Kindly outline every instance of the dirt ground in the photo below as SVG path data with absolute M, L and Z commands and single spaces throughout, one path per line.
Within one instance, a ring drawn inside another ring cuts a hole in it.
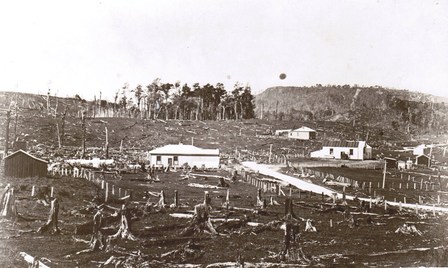
M 148 267 L 178 266 L 184 263 L 205 265 L 220 262 L 234 262 L 238 259 L 248 262 L 281 262 L 274 256 L 284 249 L 284 231 L 277 227 L 261 231 L 247 225 L 233 229 L 220 227 L 224 220 L 240 219 L 258 223 L 266 223 L 282 219 L 285 212 L 285 197 L 269 192 L 261 194 L 268 204 L 266 209 L 256 209 L 256 187 L 240 181 L 230 184 L 230 207 L 253 209 L 255 212 L 222 207 L 226 194 L 227 188 L 216 189 L 191 187 L 187 184 L 218 185 L 218 179 L 213 177 L 200 177 L 179 181 L 181 172 L 159 173 L 160 182 L 150 183 L 144 181 L 145 174 L 126 174 L 120 180 L 106 177 L 108 182 L 117 186 L 133 190 L 133 200 L 127 205 L 137 210 L 148 202 L 144 197 L 144 191 L 156 192 L 165 191 L 167 204 L 173 203 L 174 190 L 178 190 L 180 208 L 172 209 L 168 208 L 161 211 L 150 210 L 144 215 L 136 215 L 131 222 L 131 231 L 137 237 L 137 241 L 121 240 L 112 251 L 75 254 L 89 246 L 77 240 L 90 240 L 90 234 L 74 235 L 76 226 L 91 221 L 96 209 L 86 209 L 97 192 L 98 186 L 85 180 L 68 177 L 54 178 L 1 179 L 2 188 L 9 182 L 15 187 L 17 210 L 20 216 L 16 221 L 0 218 L 0 267 L 28 267 L 19 253 L 24 252 L 40 258 L 51 267 L 97 267 L 113 256 L 138 255 L 140 263 L 145 261 Z M 295 189 L 291 191 L 294 204 L 294 212 L 299 219 L 300 235 L 296 247 L 301 246 L 312 266 L 447 266 L 445 248 L 437 248 L 446 245 L 447 230 L 446 225 L 447 216 L 430 212 L 399 211 L 395 208 L 389 208 L 386 212 L 382 206 L 374 207 L 367 214 L 360 211 L 357 203 L 350 201 L 347 208 L 356 220 L 355 227 L 345 220 L 344 206 L 333 206 L 329 198 L 300 192 Z M 223 219 L 213 223 L 220 235 L 214 236 L 206 233 L 184 238 L 179 234 L 188 225 L 189 219 L 171 217 L 171 213 L 192 213 L 194 205 L 204 202 L 204 190 L 210 191 L 212 209 L 211 219 Z M 48 218 L 49 208 L 30 195 L 32 184 L 38 187 L 53 186 L 56 198 L 60 199 L 59 227 L 62 234 L 40 234 L 35 232 Z M 415 226 L 422 234 L 399 234 L 394 232 L 405 223 Z M 174 250 L 184 248 L 192 243 L 196 250 L 190 255 L 162 255 Z M 304 232 L 306 219 L 311 219 L 318 232 Z M 117 232 L 117 224 L 111 224 L 103 232 L 110 234 Z M 149 195 L 150 203 L 157 203 L 158 197 Z M 216 175 L 229 176 L 228 172 L 220 171 Z M 270 205 L 271 195 L 278 205 Z M 121 207 L 112 201 L 110 206 Z

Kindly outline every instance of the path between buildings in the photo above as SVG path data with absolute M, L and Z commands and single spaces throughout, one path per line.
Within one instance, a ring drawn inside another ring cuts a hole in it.
M 254 162 L 243 162 L 242 164 L 243 166 L 261 174 L 273 177 L 288 183 L 300 189 L 313 192 L 314 193 L 320 194 L 324 193 L 325 195 L 330 196 L 334 193 L 336 193 L 338 198 L 341 199 L 343 194 L 334 190 L 312 183 L 305 181 L 301 179 L 284 174 L 274 170 L 267 165 L 261 164 Z M 402 202 L 401 206 L 404 208 L 416 208 L 418 205 L 418 209 L 433 210 L 441 212 L 448 212 L 448 208 L 442 207 L 433 206 L 408 203 L 404 204 Z M 399 206 L 399 202 L 386 201 L 388 205 Z M 346 195 L 347 200 L 352 200 L 355 198 L 354 196 Z M 359 198 L 360 200 L 369 201 L 369 199 L 365 198 Z

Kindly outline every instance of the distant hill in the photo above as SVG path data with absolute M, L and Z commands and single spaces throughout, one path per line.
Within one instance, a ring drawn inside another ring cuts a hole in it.
M 354 126 L 360 125 L 367 126 L 381 126 L 412 133 L 439 132 L 445 133 L 448 129 L 448 99 L 416 92 L 375 87 L 327 86 L 316 85 L 312 87 L 275 87 L 269 88 L 255 96 L 256 114 L 258 118 L 262 116 L 266 119 L 289 120 L 293 119 L 304 120 L 320 120 L 329 121 L 352 122 Z

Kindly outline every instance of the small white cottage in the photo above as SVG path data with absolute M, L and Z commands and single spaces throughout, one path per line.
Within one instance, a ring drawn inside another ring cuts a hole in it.
M 343 159 L 358 160 L 371 159 L 372 155 L 372 147 L 368 145 L 365 141 L 328 141 L 323 144 L 323 148 L 320 150 L 311 152 L 311 158 L 324 158 Z
M 173 145 L 173 144 L 157 148 L 153 150 L 148 152 L 151 165 L 158 167 L 165 166 L 179 167 L 187 164 L 192 167 L 195 166 L 198 168 L 204 167 L 207 168 L 218 168 L 220 161 L 220 156 L 219 149 L 204 149 L 191 145 L 177 144 Z
M 420 144 L 422 145 L 419 145 L 413 149 L 413 155 L 416 156 L 427 154 L 429 154 L 430 151 L 430 147 L 429 147 L 424 144 Z
M 316 139 L 316 131 L 310 128 L 306 127 L 303 126 L 303 127 L 293 130 L 290 131 L 288 135 L 289 138 L 294 139 L 307 140 Z

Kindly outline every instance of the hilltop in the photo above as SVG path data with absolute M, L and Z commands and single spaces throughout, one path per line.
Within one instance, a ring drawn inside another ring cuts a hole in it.
M 368 126 L 381 126 L 405 132 L 418 134 L 427 133 L 446 133 L 448 124 L 448 101 L 444 98 L 416 92 L 375 87 L 327 86 L 318 85 L 311 87 L 275 87 L 269 88 L 257 95 L 255 99 L 256 115 L 260 117 L 281 120 L 289 120 L 293 119 L 302 120 L 350 122 L 355 126 L 361 125 Z

